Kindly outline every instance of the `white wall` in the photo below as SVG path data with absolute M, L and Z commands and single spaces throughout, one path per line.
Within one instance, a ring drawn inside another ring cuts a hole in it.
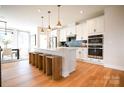
M 43 45 L 43 48 L 45 48 L 45 47 L 48 48 L 49 45 L 48 45 L 49 43 L 48 43 L 48 39 L 50 39 L 48 38 L 49 33 L 48 33 L 46 28 L 44 28 L 44 32 L 41 32 L 41 27 L 37 27 L 37 34 L 36 35 L 37 38 L 36 38 L 36 48 L 42 48 L 41 46 Z M 42 36 L 44 37 L 42 38 Z M 42 41 L 43 40 L 43 42 Z M 44 43 L 43 42 L 44 42 Z M 43 44 L 44 44 L 44 45 Z M 46 45 L 45 45 L 46 44 Z
M 124 70 L 124 6 L 113 6 L 115 7 L 110 7 L 105 9 L 105 35 L 104 40 L 105 38 L 104 47 L 104 60 L 105 66 L 110 67 L 117 69 Z

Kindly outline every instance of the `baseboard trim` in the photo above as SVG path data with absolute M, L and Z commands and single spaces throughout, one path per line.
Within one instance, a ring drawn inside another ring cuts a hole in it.
M 118 65 L 114 66 L 116 65 L 104 64 L 104 67 L 110 68 L 118 70 L 124 71 L 124 66 L 116 66 Z
M 62 75 L 64 78 L 69 76 L 69 73 L 64 72 L 63 74 L 62 72 Z

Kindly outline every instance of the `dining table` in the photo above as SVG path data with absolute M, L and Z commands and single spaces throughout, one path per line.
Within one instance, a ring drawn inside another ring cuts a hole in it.
M 15 54 L 18 60 L 20 58 L 20 54 L 19 49 L 12 49 L 12 52 L 15 52 Z M 2 47 L 0 53 L 3 51 Z

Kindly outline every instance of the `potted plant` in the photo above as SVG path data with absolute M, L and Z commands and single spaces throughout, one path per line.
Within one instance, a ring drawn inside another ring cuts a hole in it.
M 11 39 L 7 38 L 3 38 L 2 41 L 3 45 L 4 43 L 4 48 L 7 48 L 7 45 L 11 43 Z

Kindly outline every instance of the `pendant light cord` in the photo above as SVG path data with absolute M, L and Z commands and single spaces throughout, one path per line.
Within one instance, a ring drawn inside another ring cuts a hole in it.
M 62 5 L 58 5 L 58 21 L 60 21 L 60 6 Z
M 5 36 L 7 33 L 7 22 L 5 22 Z
M 42 20 L 42 27 L 41 32 L 44 32 L 43 25 L 43 18 L 45 17 L 41 16 Z
M 42 15 L 41 19 L 42 17 L 42 29 L 43 27 L 43 19 L 44 17 Z
M 49 14 L 49 26 L 50 24 L 50 12 Z
M 50 27 L 50 15 L 51 11 L 48 11 L 48 15 L 49 21 L 48 19 L 49 25 L 48 27 Z

